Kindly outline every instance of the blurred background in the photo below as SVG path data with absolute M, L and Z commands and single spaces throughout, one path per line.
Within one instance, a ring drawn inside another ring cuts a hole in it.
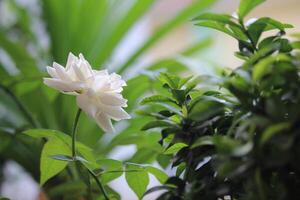
M 7 196 L 14 200 L 24 200 L 47 199 L 46 195 L 55 185 L 48 184 L 44 189 L 45 193 L 41 192 L 38 184 L 39 160 L 41 145 L 20 135 L 22 131 L 31 128 L 45 128 L 54 129 L 69 133 L 71 128 L 76 109 L 73 97 L 64 96 L 44 86 L 41 81 L 45 73 L 45 66 L 50 65 L 55 61 L 65 65 L 68 52 L 72 51 L 75 55 L 82 52 L 95 68 L 104 68 L 120 73 L 128 82 L 128 88 L 124 90 L 124 95 L 129 101 L 128 111 L 132 113 L 133 119 L 129 121 L 116 124 L 118 132 L 111 134 L 103 134 L 95 124 L 85 116 L 81 121 L 79 132 L 79 140 L 95 150 L 95 154 L 104 157 L 142 163 L 149 163 L 165 169 L 169 174 L 174 173 L 167 166 L 163 166 L 157 159 L 158 153 L 152 149 L 157 149 L 157 133 L 150 134 L 141 132 L 140 128 L 144 121 L 133 113 L 138 106 L 138 102 L 152 89 L 153 85 L 151 78 L 154 72 L 168 70 L 173 73 L 213 74 L 217 74 L 220 67 L 233 68 L 238 67 L 241 61 L 232 54 L 237 50 L 236 41 L 222 33 L 218 33 L 209 29 L 194 26 L 191 20 L 195 15 L 207 11 L 232 14 L 238 6 L 239 0 L 223 0 L 217 1 L 197 0 L 147 0 L 143 1 L 135 0 L 40 0 L 0 0 L 0 151 L 0 165 L 1 169 L 0 184 L 0 195 Z M 289 30 L 288 34 L 300 31 L 299 13 L 300 7 L 299 0 L 269 0 L 250 13 L 249 18 L 268 16 L 283 22 L 292 24 L 296 27 Z M 115 190 L 120 193 L 122 199 L 132 200 L 136 198 L 132 191 L 128 188 L 122 176 L 108 184 Z M 150 186 L 160 184 L 152 176 Z M 156 197 L 148 195 L 146 199 L 153 199 Z M 51 199 L 57 199 L 54 195 Z

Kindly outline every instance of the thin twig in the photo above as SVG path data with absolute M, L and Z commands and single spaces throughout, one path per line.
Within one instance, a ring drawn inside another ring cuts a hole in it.
M 107 193 L 104 188 L 104 187 L 97 177 L 91 170 L 87 168 L 88 171 L 91 176 L 93 177 L 101 191 L 104 196 L 106 200 L 109 200 L 108 194 Z

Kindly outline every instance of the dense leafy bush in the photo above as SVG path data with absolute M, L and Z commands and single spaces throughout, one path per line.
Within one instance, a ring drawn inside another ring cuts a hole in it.
M 262 200 L 273 199 L 282 200 L 299 198 L 300 176 L 300 164 L 298 160 L 300 153 L 300 87 L 299 42 L 292 42 L 284 37 L 286 29 L 293 26 L 265 17 L 244 23 L 244 16 L 263 1 L 259 0 L 253 1 L 243 0 L 241 3 L 236 16 L 221 14 L 202 14 L 194 19 L 197 25 L 214 28 L 223 32 L 237 39 L 240 51 L 236 52 L 236 56 L 244 60 L 241 66 L 232 71 L 224 71 L 220 77 L 194 77 L 180 78 L 172 74 L 162 73 L 158 78 L 165 90 L 161 90 L 154 95 L 143 99 L 142 104 L 148 105 L 140 114 L 149 115 L 156 119 L 143 126 L 144 130 L 156 128 L 161 128 L 161 138 L 160 142 L 165 148 L 164 157 L 161 161 L 171 159 L 171 166 L 176 169 L 176 176 L 169 178 L 163 186 L 151 188 L 146 194 L 159 190 L 165 190 L 159 199 L 215 199 Z M 272 30 L 276 33 L 272 36 L 262 37 L 263 33 Z

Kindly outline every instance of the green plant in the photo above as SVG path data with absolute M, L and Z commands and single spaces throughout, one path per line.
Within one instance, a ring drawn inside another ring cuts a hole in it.
M 90 0 L 85 1 L 77 0 L 39 0 L 41 16 L 13 0 L 4 0 L 9 6 L 16 19 L 11 25 L 0 27 L 0 48 L 14 64 L 10 66 L 0 60 L 0 167 L 8 160 L 14 160 L 28 171 L 36 181 L 40 182 L 46 194 L 52 199 L 72 199 L 90 194 L 86 189 L 89 184 L 86 178 L 86 172 L 81 164 L 79 168 L 84 174 L 79 176 L 74 162 L 67 158 L 63 157 L 66 161 L 56 160 L 48 156 L 57 154 L 71 156 L 71 136 L 74 117 L 77 109 L 74 99 L 65 95 L 58 94 L 42 84 L 42 78 L 45 70 L 43 66 L 52 62 L 64 63 L 69 52 L 85 54 L 93 66 L 103 67 L 108 63 L 119 45 L 130 31 L 147 13 L 155 1 L 150 0 L 142 1 L 132 1 Z M 140 197 L 148 184 L 148 173 L 159 174 L 155 176 L 162 181 L 163 173 L 147 164 L 154 161 L 159 151 L 160 147 L 156 142 L 158 135 L 142 135 L 138 125 L 146 123 L 148 119 L 133 115 L 133 119 L 120 126 L 126 128 L 118 129 L 116 134 L 103 139 L 103 132 L 83 114 L 78 129 L 78 151 L 82 157 L 92 163 L 97 163 L 98 168 L 104 167 L 104 171 L 97 173 L 109 194 L 118 195 L 105 184 L 125 173 L 129 184 Z M 119 65 L 117 71 L 123 74 L 155 44 L 174 29 L 215 2 L 215 0 L 207 0 L 203 1 L 196 1 L 166 22 Z M 169 58 L 153 64 L 149 69 L 142 74 L 135 74 L 132 79 L 127 81 L 128 86 L 124 90 L 123 94 L 128 101 L 127 112 L 132 112 L 140 98 L 145 94 L 158 86 L 152 79 L 153 71 L 165 70 L 174 73 L 186 70 L 186 66 L 174 58 Z M 105 158 L 116 146 L 132 144 L 137 145 L 137 151 L 133 156 L 123 162 Z M 46 27 L 46 33 L 50 41 L 50 48 L 45 47 L 32 26 L 37 19 Z M 199 41 L 181 53 L 187 56 L 204 47 L 209 43 Z M 143 177 L 144 183 L 142 188 L 133 183 L 139 177 Z M 95 187 L 96 182 L 92 181 L 93 196 L 101 194 Z M 138 168 L 141 173 L 127 172 L 126 167 L 133 168 Z M 133 165 L 129 163 L 145 163 L 142 165 Z
M 162 73 L 158 78 L 165 90 L 160 90 L 157 94 L 143 99 L 142 103 L 148 105 L 139 113 L 156 119 L 143 126 L 143 130 L 158 128 L 162 131 L 160 142 L 165 149 L 162 153 L 161 165 L 166 166 L 169 162 L 176 171 L 176 176 L 169 178 L 163 186 L 151 188 L 146 194 L 159 190 L 166 190 L 158 199 L 225 199 L 262 200 L 273 199 L 282 200 L 299 198 L 300 175 L 299 152 L 299 144 L 300 94 L 299 41 L 293 42 L 285 38 L 285 29 L 293 27 L 267 17 L 260 18 L 248 23 L 244 23 L 244 17 L 255 7 L 264 0 L 241 0 L 236 17 L 224 14 L 202 14 L 194 19 L 197 25 L 213 28 L 223 32 L 238 40 L 239 50 L 235 55 L 245 61 L 241 66 L 232 71 L 225 70 L 220 76 L 208 79 L 204 77 L 193 78 L 191 77 L 183 78 L 167 73 Z M 263 33 L 270 30 L 276 30 L 275 35 L 263 37 Z

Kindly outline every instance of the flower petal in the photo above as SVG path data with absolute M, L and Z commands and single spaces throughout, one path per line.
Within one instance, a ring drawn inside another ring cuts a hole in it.
M 49 75 L 54 78 L 59 78 L 57 74 L 55 69 L 53 67 L 47 66 L 46 69 Z
M 130 116 L 125 110 L 118 106 L 110 106 L 102 104 L 100 104 L 99 107 L 100 110 L 111 117 L 113 119 L 117 121 L 121 120 L 122 119 L 128 119 L 132 118 Z
M 110 118 L 108 118 L 110 117 L 101 112 L 99 112 L 96 117 L 95 119 L 97 123 L 104 131 L 109 132 L 114 132 L 114 129 Z
M 77 99 L 77 105 L 85 112 L 91 117 L 94 118 L 96 117 L 97 110 L 97 106 L 94 104 L 93 103 L 90 97 L 84 94 L 80 94 L 82 95 L 78 95 L 76 101 Z
M 114 93 L 103 92 L 99 93 L 99 99 L 103 104 L 113 106 L 117 106 L 126 107 L 127 105 L 127 100 L 123 98 L 121 94 L 115 93 Z
M 69 92 L 80 91 L 82 88 L 82 84 L 78 83 L 70 83 L 65 81 L 59 80 L 61 79 L 49 78 L 43 78 L 43 82 L 48 86 L 54 88 L 63 92 Z
M 68 81 L 71 81 L 71 79 L 67 73 L 66 72 L 64 67 L 59 64 L 55 62 L 53 64 L 54 69 L 55 69 L 57 74 L 60 79 Z
M 75 55 L 70 52 L 68 56 L 66 67 L 67 70 L 69 70 L 72 65 L 78 61 L 78 59 Z

